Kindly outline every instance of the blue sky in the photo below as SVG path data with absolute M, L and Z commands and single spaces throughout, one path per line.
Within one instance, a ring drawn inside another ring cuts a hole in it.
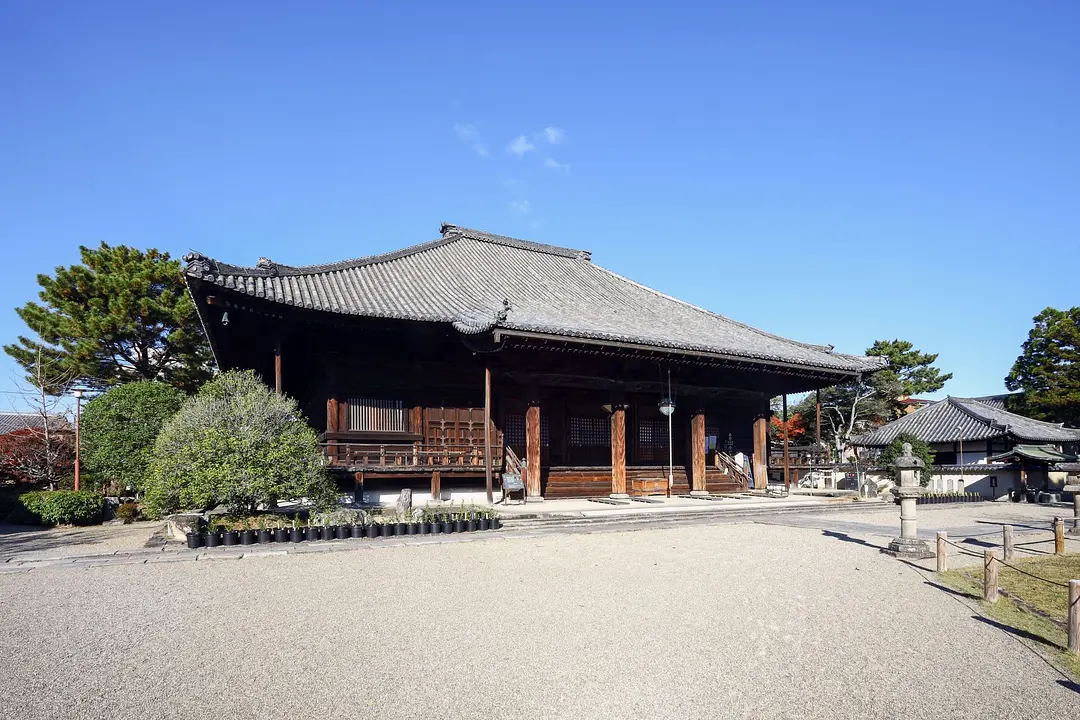
M 1078 305 L 1075 276 L 1080 253 L 1080 3 L 1062 2 L 563 3 L 523 6 L 511 3 L 221 3 L 29 2 L 0 3 L 0 231 L 5 269 L 0 289 L 0 338 L 7 342 L 24 329 L 13 308 L 36 296 L 35 274 L 77 260 L 77 246 L 105 241 L 183 253 L 192 247 L 229 262 L 252 265 L 261 254 L 288 264 L 317 263 L 376 253 L 432 239 L 442 221 L 591 251 L 597 263 L 696 304 L 789 337 L 860 353 L 876 339 L 903 338 L 940 355 L 939 366 L 956 374 L 945 391 L 962 396 L 998 392 L 1038 310 Z M 0 389 L 10 392 L 15 367 L 0 359 Z

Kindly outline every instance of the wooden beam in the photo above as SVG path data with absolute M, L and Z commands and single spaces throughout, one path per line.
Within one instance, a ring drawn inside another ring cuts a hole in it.
M 437 500 L 441 499 L 441 480 L 440 471 L 436 470 L 432 472 L 431 483 L 431 495 L 433 500 Z
M 491 444 L 491 372 L 490 367 L 485 367 L 484 414 L 484 447 L 485 485 L 487 500 L 489 504 L 493 503 L 492 449 Z
M 705 473 L 706 469 L 705 452 L 705 411 L 698 409 L 691 415 L 691 448 L 692 464 L 691 493 L 707 493 Z
M 612 458 L 611 481 L 611 496 L 622 497 L 627 495 L 626 482 L 626 436 L 625 427 L 626 405 L 614 405 L 611 415 L 611 448 Z
M 282 347 L 280 337 L 275 341 L 274 354 L 275 391 L 278 396 L 282 395 Z
M 526 413 L 526 460 L 527 474 L 526 497 L 541 501 L 540 464 L 540 450 L 541 446 L 540 429 L 540 408 L 538 402 L 534 401 L 529 403 Z
M 753 474 L 755 490 L 762 490 L 767 488 L 768 480 L 768 467 L 767 418 L 763 416 L 755 419 L 753 425 L 753 438 L 754 442 L 753 459 Z
M 782 397 L 783 431 L 782 429 L 783 449 L 783 467 L 785 492 L 790 492 L 790 462 L 789 453 L 788 420 L 787 397 L 785 393 Z

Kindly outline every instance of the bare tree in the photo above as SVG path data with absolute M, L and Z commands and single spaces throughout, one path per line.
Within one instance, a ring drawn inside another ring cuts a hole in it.
M 74 454 L 72 428 L 63 405 L 63 392 L 70 387 L 75 378 L 39 348 L 23 380 L 16 379 L 17 395 L 30 411 L 17 413 L 23 420 L 23 427 L 7 434 L 0 446 L 0 464 L 7 475 L 55 490 L 60 481 L 72 471 Z

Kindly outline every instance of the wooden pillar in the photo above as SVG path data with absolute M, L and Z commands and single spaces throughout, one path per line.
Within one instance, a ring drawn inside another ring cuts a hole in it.
M 706 480 L 705 476 L 706 470 L 705 447 L 705 410 L 698 409 L 691 414 L 691 451 L 692 463 L 691 494 L 707 494 Z
M 530 401 L 526 413 L 526 464 L 527 472 L 526 499 L 534 501 L 543 499 L 541 495 L 540 468 L 540 453 L 541 449 L 540 426 L 540 409 L 538 401 Z
M 768 477 L 768 454 L 767 429 L 768 419 L 763 416 L 755 419 L 753 426 L 753 436 L 754 444 L 752 468 L 755 490 L 762 490 L 767 489 Z
M 612 455 L 611 486 L 611 497 L 627 497 L 626 478 L 626 436 L 625 427 L 626 405 L 613 405 L 611 417 L 611 451 Z
M 493 503 L 493 484 L 491 434 L 491 372 L 490 367 L 485 367 L 484 417 L 484 446 L 483 450 L 485 471 L 485 484 L 487 500 L 489 504 Z
M 820 388 L 816 392 L 815 415 L 815 441 L 819 447 L 820 446 L 821 440 L 821 409 Z
M 938 531 L 936 535 L 936 571 L 940 573 L 947 571 L 948 567 L 947 552 L 947 533 L 943 531 Z
M 274 354 L 275 391 L 278 396 L 282 395 L 282 351 L 281 342 L 280 338 L 275 341 Z
M 783 428 L 782 432 L 783 448 L 783 474 L 784 478 L 785 492 L 790 492 L 790 463 L 789 454 L 788 421 L 787 396 L 786 392 L 782 397 Z
M 439 470 L 434 470 L 431 479 L 431 488 L 430 490 L 432 499 L 438 501 L 441 497 L 441 478 Z
M 363 502 L 364 476 L 364 472 L 356 472 L 354 475 L 355 484 L 354 491 L 354 500 L 357 504 L 361 504 Z
M 339 406 L 337 398 L 329 397 L 326 404 L 326 421 L 325 426 L 327 435 L 335 434 L 339 432 Z M 329 463 L 334 464 L 338 462 L 337 439 L 330 436 L 327 440 L 327 454 Z
M 989 602 L 996 602 L 998 597 L 998 585 L 999 563 L 997 557 L 997 551 L 993 549 L 988 549 L 984 551 L 984 582 L 983 599 Z

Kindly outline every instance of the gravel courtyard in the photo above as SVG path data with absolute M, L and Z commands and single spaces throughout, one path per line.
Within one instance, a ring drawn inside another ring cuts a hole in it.
M 583 535 L 558 535 L 292 556 L 52 570 L 0 576 L 0 655 L 0 716 L 14 718 L 367 717 L 630 718 L 677 717 L 910 718 L 1074 718 L 1080 707 L 1080 690 L 1013 637 L 973 617 L 970 607 L 929 584 L 920 572 L 865 545 L 826 535 L 818 528 L 747 523 Z

